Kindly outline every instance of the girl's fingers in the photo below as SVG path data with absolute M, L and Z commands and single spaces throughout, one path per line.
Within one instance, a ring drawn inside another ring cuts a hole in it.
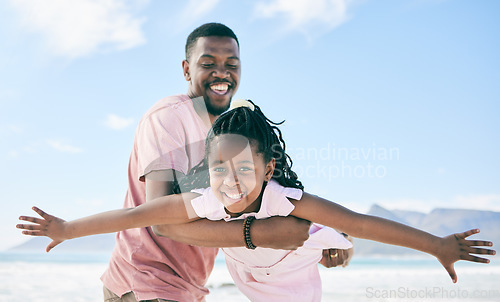
M 46 219 L 51 216 L 52 215 L 50 215 L 46 213 L 42 210 L 34 206 L 31 208 L 38 214 L 42 217 Z
M 35 236 L 45 236 L 41 231 L 37 230 L 26 230 L 22 231 L 22 234 L 26 235 Z
M 41 230 L 42 228 L 42 226 L 37 224 L 20 224 L 16 225 L 16 228 L 27 230 Z
M 480 254 L 495 255 L 497 251 L 488 249 L 480 248 L 470 248 L 466 250 L 468 251 L 467 252 L 471 254 Z
M 472 229 L 465 232 L 461 233 L 454 234 L 457 238 L 458 239 L 464 239 L 472 235 L 479 233 L 481 231 L 478 229 Z
M 469 240 L 467 241 L 466 241 L 468 246 L 493 246 L 493 243 L 489 241 L 477 240 Z
M 54 248 L 56 246 L 61 243 L 61 241 L 57 241 L 53 240 L 46 248 L 46 252 L 50 252 L 50 250 Z
M 468 254 L 460 257 L 460 259 L 467 261 L 482 263 L 489 263 L 490 261 L 491 260 L 479 257 L 472 255 Z
M 44 219 L 34 218 L 36 217 L 24 216 L 20 216 L 19 219 L 20 220 L 34 223 L 39 224 L 41 224 L 45 222 L 45 220 Z
M 454 267 L 455 266 L 451 265 L 446 267 L 445 268 L 451 278 L 454 284 L 455 283 L 457 282 L 457 275 L 454 269 Z

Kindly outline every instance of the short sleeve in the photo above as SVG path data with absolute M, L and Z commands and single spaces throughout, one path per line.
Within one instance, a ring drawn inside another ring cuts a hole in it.
M 184 127 L 174 109 L 167 107 L 159 109 L 144 117 L 140 124 L 136 134 L 138 161 L 138 171 L 139 179 L 143 180 L 145 175 L 152 171 L 170 169 L 176 170 L 185 174 L 188 172 L 188 156 L 186 150 L 186 137 L 184 133 Z
M 262 218 L 266 216 L 287 216 L 294 210 L 295 206 L 290 202 L 288 198 L 296 199 L 300 199 L 302 195 L 302 191 L 300 189 L 290 188 L 286 188 L 277 183 L 275 180 L 271 180 L 267 185 L 264 193 L 263 200 L 264 206 L 261 210 L 265 209 L 266 213 L 263 213 L 263 211 L 259 211 L 257 218 Z
M 191 204 L 197 216 L 202 218 L 206 218 L 210 220 L 219 220 L 228 218 L 223 206 L 212 193 L 210 187 L 205 189 L 198 189 L 191 191 L 199 194 L 203 194 L 191 200 Z

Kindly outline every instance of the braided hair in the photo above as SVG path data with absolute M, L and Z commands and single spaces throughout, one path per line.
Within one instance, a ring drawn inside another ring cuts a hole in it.
M 215 137 L 224 134 L 236 134 L 246 137 L 256 148 L 256 152 L 263 155 L 265 164 L 273 158 L 275 159 L 275 167 L 272 178 L 285 187 L 297 188 L 303 190 L 304 188 L 297 175 L 291 168 L 293 163 L 290 157 L 285 151 L 285 143 L 280 130 L 277 126 L 281 125 L 284 121 L 276 123 L 268 119 L 263 113 L 260 108 L 251 101 L 248 101 L 255 107 L 252 109 L 244 106 L 235 108 L 222 114 L 213 124 L 207 136 L 205 148 L 205 159 L 191 170 L 186 177 L 181 180 L 179 185 L 181 191 L 185 192 L 192 189 L 208 187 L 210 183 L 209 178 L 207 159 L 210 151 L 210 145 Z

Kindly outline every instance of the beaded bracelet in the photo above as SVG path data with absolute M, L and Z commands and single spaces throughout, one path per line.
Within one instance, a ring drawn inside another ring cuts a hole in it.
M 254 216 L 249 216 L 244 220 L 243 225 L 243 234 L 245 243 L 247 248 L 252 250 L 256 248 L 256 246 L 252 243 L 250 233 L 250 227 L 255 218 Z

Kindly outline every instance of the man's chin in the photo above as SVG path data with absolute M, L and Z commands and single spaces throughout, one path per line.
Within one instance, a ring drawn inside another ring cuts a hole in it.
M 214 116 L 218 116 L 220 115 L 229 109 L 231 98 L 228 98 L 230 99 L 226 101 L 221 104 L 221 102 L 216 102 L 212 100 L 209 99 L 207 103 L 206 101 L 206 105 L 208 113 Z

